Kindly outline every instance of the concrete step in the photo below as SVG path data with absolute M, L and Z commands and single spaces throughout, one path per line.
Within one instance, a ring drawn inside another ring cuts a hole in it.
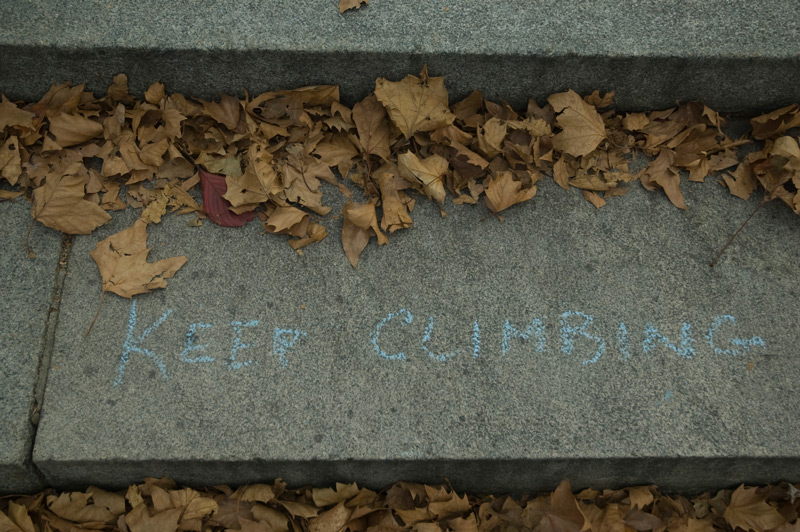
M 686 2 L 678 0 L 547 0 L 373 0 L 367 8 L 339 14 L 336 0 L 259 0 L 239 3 L 208 0 L 171 2 L 168 9 L 158 0 L 131 2 L 101 0 L 31 1 L 0 4 L 0 81 L 0 89 L 11 98 L 39 98 L 51 84 L 69 80 L 86 83 L 94 91 L 103 93 L 116 73 L 126 72 L 139 95 L 154 80 L 165 82 L 169 90 L 210 98 L 222 91 L 241 94 L 319 83 L 341 85 L 344 102 L 351 104 L 370 93 L 378 76 L 397 80 L 427 63 L 432 75 L 445 75 L 452 98 L 461 98 L 474 89 L 482 89 L 491 99 L 505 99 L 516 106 L 571 88 L 579 92 L 616 90 L 620 110 L 649 109 L 672 106 L 677 100 L 701 99 L 720 111 L 765 111 L 800 100 L 800 39 L 797 31 L 796 0 Z
M 712 270 L 707 264 L 759 201 L 739 201 L 710 178 L 705 184 L 688 183 L 684 191 L 690 210 L 675 209 L 664 196 L 638 188 L 598 210 L 547 180 L 533 202 L 510 208 L 502 224 L 483 207 L 445 205 L 446 218 L 429 202 L 419 201 L 411 230 L 395 233 L 386 247 L 368 246 L 356 271 L 351 268 L 335 235 L 299 255 L 277 237 L 263 234 L 255 222 L 241 229 L 189 226 L 187 217 L 172 216 L 150 230 L 151 260 L 182 254 L 190 259 L 165 290 L 127 300 L 110 295 L 90 336 L 84 336 L 100 299 L 100 281 L 89 253 L 99 240 L 130 225 L 136 213 L 126 211 L 92 235 L 75 237 L 63 291 L 50 373 L 33 459 L 49 484 L 62 488 L 96 484 L 119 487 L 147 476 L 168 476 L 189 484 L 249 483 L 281 476 L 292 485 L 354 480 L 374 488 L 401 479 L 437 483 L 448 477 L 458 489 L 505 492 L 550 489 L 566 476 L 576 487 L 657 484 L 668 490 L 699 491 L 746 481 L 756 483 L 800 478 L 795 390 L 800 374 L 794 316 L 798 294 L 798 217 L 777 201 L 764 206 Z M 323 222 L 338 236 L 342 220 L 332 216 Z
M 13 491 L 22 492 L 39 489 L 43 485 L 30 460 L 35 428 L 34 423 L 38 420 L 40 402 L 48 360 L 42 358 L 47 349 L 48 333 L 57 318 L 57 304 L 54 300 L 54 290 L 59 280 L 59 262 L 62 239 L 59 233 L 37 224 L 30 230 L 29 241 L 36 258 L 30 259 L 25 248 L 30 224 L 29 205 L 22 200 L 17 202 L 0 202 L 0 224 L 3 229 L 0 235 L 0 287 L 0 309 L 2 324 L 0 328 L 0 432 L 0 493 Z

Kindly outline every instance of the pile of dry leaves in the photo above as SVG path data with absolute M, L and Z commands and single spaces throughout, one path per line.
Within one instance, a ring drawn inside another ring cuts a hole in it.
M 681 190 L 681 175 L 700 182 L 711 174 L 725 171 L 721 181 L 735 195 L 746 199 L 761 185 L 769 199 L 778 198 L 800 214 L 800 150 L 797 137 L 786 132 L 800 124 L 800 105 L 795 104 L 752 119 L 752 138 L 764 142 L 763 149 L 738 160 L 735 148 L 752 140 L 727 138 L 720 115 L 697 101 L 654 112 L 621 114 L 611 109 L 613 93 L 582 96 L 570 91 L 551 95 L 543 107 L 531 99 L 524 113 L 488 100 L 477 91 L 450 107 L 443 77 L 430 77 L 425 68 L 418 77 L 410 75 L 399 81 L 377 80 L 374 92 L 351 109 L 340 102 L 338 86 L 316 86 L 266 93 L 242 100 L 223 94 L 219 101 L 206 101 L 168 93 L 160 82 L 152 84 L 141 101 L 129 94 L 126 75 L 117 75 L 105 96 L 98 98 L 82 86 L 54 85 L 40 101 L 28 104 L 1 99 L 0 108 L 0 182 L 6 181 L 0 197 L 8 199 L 23 195 L 33 200 L 32 215 L 40 223 L 68 234 L 87 234 L 111 219 L 108 212 L 129 207 L 142 208 L 141 217 L 132 227 L 101 242 L 92 254 L 101 270 L 104 290 L 127 297 L 163 286 L 187 259 L 180 257 L 147 264 L 147 225 L 158 223 L 167 212 L 192 215 L 190 224 L 199 225 L 207 218 L 220 225 L 240 226 L 258 216 L 266 231 L 289 236 L 289 244 L 297 250 L 328 235 L 320 219 L 329 213 L 321 184 L 328 183 L 350 199 L 356 186 L 363 201 L 350 200 L 344 207 L 341 237 L 344 251 L 354 267 L 370 238 L 385 245 L 388 234 L 411 226 L 415 200 L 423 195 L 441 206 L 448 194 L 456 205 L 482 202 L 495 214 L 535 196 L 539 180 L 552 177 L 563 189 L 577 188 L 598 209 L 611 197 L 623 195 L 634 180 L 649 190 L 662 190 L 678 208 L 686 208 Z M 632 152 L 644 153 L 653 161 L 636 176 L 628 171 Z M 193 190 L 200 186 L 202 202 Z
M 94 530 L 136 532 L 217 531 L 276 532 L 598 532 L 712 532 L 716 531 L 799 532 L 800 491 L 796 485 L 785 483 L 776 486 L 746 487 L 703 494 L 690 499 L 683 496 L 662 494 L 655 485 L 601 491 L 586 489 L 574 495 L 566 480 L 554 492 L 516 499 L 509 496 L 475 496 L 460 494 L 448 487 L 399 482 L 379 493 L 350 484 L 337 484 L 335 488 L 304 488 L 289 490 L 279 479 L 271 485 L 252 485 L 233 490 L 226 485 L 198 491 L 187 487 L 180 488 L 169 479 L 149 479 L 122 492 L 111 493 L 92 486 L 84 492 L 57 492 L 50 490 L 34 495 L 0 499 L 0 532 L 74 532 Z

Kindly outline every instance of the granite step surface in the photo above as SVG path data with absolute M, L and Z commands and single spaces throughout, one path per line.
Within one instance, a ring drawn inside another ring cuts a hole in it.
M 484 90 L 491 99 L 505 99 L 516 107 L 570 88 L 580 92 L 615 90 L 619 110 L 651 110 L 698 98 L 719 111 L 738 112 L 768 111 L 800 100 L 800 42 L 796 1 L 708 0 L 700 3 L 677 0 L 545 0 L 372 0 L 369 6 L 339 14 L 336 0 L 252 0 L 245 2 L 201 0 L 171 2 L 167 8 L 157 0 L 131 2 L 100 0 L 31 1 L 0 4 L 0 90 L 11 98 L 36 99 L 54 82 L 86 82 L 91 90 L 103 94 L 116 73 L 128 73 L 132 89 L 140 95 L 152 81 L 163 81 L 169 90 L 209 99 L 223 92 L 241 94 L 313 84 L 340 84 L 344 103 L 353 104 L 373 90 L 376 77 L 398 79 L 427 65 L 432 75 L 446 77 L 452 98 L 459 99 L 474 89 Z
M 30 229 L 29 204 L 23 200 L 0 202 L 0 250 L 0 354 L 0 492 L 25 492 L 42 488 L 42 480 L 30 460 L 36 422 L 38 422 L 41 396 L 47 371 L 48 331 L 53 332 L 59 306 L 54 298 L 63 274 L 59 265 L 62 249 L 61 234 L 37 224 Z M 29 258 L 26 246 L 26 238 L 36 258 Z
M 708 264 L 760 200 L 739 201 L 710 177 L 704 184 L 686 183 L 687 212 L 674 208 L 663 194 L 645 192 L 639 185 L 599 210 L 547 180 L 534 200 L 507 210 L 502 223 L 483 207 L 445 205 L 445 217 L 427 200 L 417 204 L 412 229 L 394 234 L 385 247 L 370 243 L 355 270 L 344 256 L 339 239 L 341 220 L 332 214 L 324 221 L 331 236 L 298 255 L 279 236 L 264 234 L 256 221 L 240 229 L 189 226 L 190 217 L 171 216 L 150 229 L 151 260 L 184 254 L 189 260 L 164 289 L 129 300 L 109 295 L 91 334 L 84 336 L 100 299 L 100 279 L 89 253 L 99 240 L 132 224 L 136 212 L 122 212 L 92 235 L 75 237 L 63 290 L 47 389 L 32 459 L 48 483 L 59 488 L 94 484 L 118 488 L 147 476 L 169 476 L 185 484 L 241 484 L 281 477 L 292 485 L 354 481 L 375 488 L 397 481 L 452 482 L 457 489 L 501 492 L 551 489 L 566 477 L 574 487 L 650 484 L 690 492 L 747 482 L 758 483 L 800 478 L 796 393 L 800 364 L 795 327 L 800 240 L 797 216 L 776 201 L 762 207 L 713 269 Z M 331 203 L 338 193 L 326 190 Z

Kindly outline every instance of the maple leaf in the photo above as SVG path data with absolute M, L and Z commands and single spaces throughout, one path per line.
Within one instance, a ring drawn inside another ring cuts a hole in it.
M 388 242 L 385 235 L 379 230 L 374 203 L 365 203 L 347 202 L 343 209 L 343 215 L 342 242 L 345 253 L 353 267 L 357 267 L 360 254 L 366 246 L 372 236 L 376 236 L 380 246 Z
M 659 187 L 663 189 L 672 203 L 677 207 L 683 209 L 687 209 L 684 199 L 679 187 L 680 181 L 680 174 L 672 165 L 676 155 L 674 151 L 667 149 L 662 149 L 657 158 L 652 161 L 641 178 L 642 185 L 649 190 L 654 190 Z
M 413 183 L 418 183 L 422 185 L 423 190 L 428 197 L 434 199 L 440 203 L 443 203 L 445 198 L 445 191 L 442 178 L 447 172 L 449 165 L 447 159 L 435 154 L 423 159 L 419 159 L 414 153 L 410 151 L 397 156 L 399 173 L 404 178 Z
M 99 242 L 90 255 L 97 264 L 102 278 L 102 292 L 112 292 L 122 297 L 129 298 L 136 295 L 167 286 L 166 280 L 172 277 L 187 261 L 186 256 L 178 256 L 160 260 L 154 263 L 146 262 L 150 249 L 146 247 L 147 236 L 147 223 L 139 218 L 131 227 L 114 234 Z
M 357 129 L 359 142 L 363 152 L 368 155 L 376 155 L 387 161 L 390 157 L 390 129 L 385 108 L 380 103 L 374 93 L 373 93 L 353 107 L 352 116 Z
M 68 234 L 89 234 L 97 227 L 110 221 L 111 216 L 95 203 L 85 200 L 85 180 L 83 176 L 72 173 L 65 175 L 52 174 L 47 177 L 43 186 L 36 188 L 33 192 L 32 216 L 44 225 Z M 73 165 L 71 169 L 75 170 L 77 166 Z
M 221 226 L 228 227 L 239 227 L 244 225 L 254 218 L 254 213 L 251 211 L 239 214 L 234 213 L 230 210 L 231 204 L 223 196 L 227 191 L 227 186 L 225 177 L 208 172 L 201 168 L 197 168 L 200 178 L 203 201 L 203 210 L 213 222 Z
M 364 5 L 369 5 L 369 0 L 339 0 L 338 8 L 340 13 L 342 13 L 350 9 L 359 9 Z
M 535 196 L 537 189 L 535 185 L 526 189 L 522 189 L 522 183 L 513 179 L 511 171 L 503 171 L 498 173 L 486 183 L 486 204 L 489 209 L 496 213 L 501 211 L 515 204 L 530 200 Z
M 456 117 L 450 112 L 448 104 L 448 94 L 444 84 L 444 77 L 437 77 L 429 78 L 426 66 L 418 77 L 408 74 L 402 81 L 392 82 L 380 77 L 376 82 L 375 95 L 387 110 L 392 121 L 407 139 L 420 131 L 432 131 L 452 124 Z
M 12 185 L 16 184 L 22 171 L 21 160 L 19 146 L 19 139 L 15 136 L 10 136 L 0 148 L 0 177 L 4 178 Z
M 0 101 L 0 132 L 8 126 L 29 129 L 33 129 L 33 121 L 35 114 L 31 112 L 21 109 L 3 95 Z
M 745 488 L 743 483 L 732 493 L 730 503 L 723 513 L 724 519 L 734 528 L 741 528 L 747 531 L 752 530 L 758 532 L 774 528 L 785 523 L 786 519 L 779 513 L 777 509 L 768 504 L 758 492 L 757 488 Z
M 56 143 L 62 148 L 68 147 L 88 141 L 102 135 L 103 131 L 103 125 L 92 120 L 76 114 L 60 114 L 53 117 L 49 118 L 50 126 L 49 132 L 54 135 Z
M 575 91 L 570 90 L 566 92 L 554 94 L 549 97 L 548 101 L 556 112 L 560 113 L 556 119 L 557 125 L 563 129 L 553 137 L 553 148 L 576 157 L 586 155 L 595 150 L 598 146 L 607 136 L 603 119 L 592 105 L 587 104 Z

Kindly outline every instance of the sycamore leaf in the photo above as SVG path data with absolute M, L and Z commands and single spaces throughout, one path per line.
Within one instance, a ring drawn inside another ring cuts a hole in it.
M 385 235 L 379 230 L 374 203 L 365 203 L 347 202 L 343 209 L 343 215 L 342 242 L 345 253 L 354 268 L 357 267 L 360 254 L 366 246 L 372 236 L 376 236 L 380 246 L 388 242 Z
M 557 124 L 563 130 L 553 137 L 553 148 L 576 157 L 586 155 L 595 150 L 600 143 L 607 136 L 603 119 L 592 105 L 587 104 L 578 94 L 571 90 L 551 95 L 548 100 L 556 112 L 560 113 L 555 120 Z
M 309 226 L 309 217 L 307 213 L 296 207 L 292 206 L 278 206 L 272 213 L 266 221 L 264 226 L 267 231 L 277 234 L 287 234 L 297 237 L 305 237 Z
M 311 222 L 308 226 L 307 235 L 301 238 L 289 240 L 289 244 L 293 249 L 297 250 L 312 243 L 319 242 L 326 238 L 328 234 L 326 228 L 320 224 Z
M 359 493 L 360 490 L 356 483 L 346 484 L 336 482 L 336 488 L 314 488 L 312 491 L 312 498 L 315 504 L 320 507 L 336 504 L 350 499 Z
M 160 260 L 154 263 L 147 262 L 147 257 L 150 251 L 146 246 L 147 236 L 147 224 L 139 218 L 132 226 L 99 242 L 90 254 L 98 266 L 102 279 L 102 291 L 109 291 L 126 298 L 167 286 L 166 280 L 172 277 L 187 261 L 186 256 L 178 256 Z
M 424 159 L 420 159 L 411 151 L 397 155 L 398 167 L 401 176 L 412 183 L 417 183 L 421 184 L 426 195 L 430 198 L 434 199 L 440 203 L 444 202 L 445 196 L 443 177 L 447 172 L 449 165 L 447 159 L 435 154 Z
M 375 179 L 380 189 L 382 210 L 381 227 L 384 231 L 388 230 L 390 234 L 399 229 L 409 228 L 413 222 L 410 212 L 414 205 L 414 200 L 401 191 L 408 186 L 407 182 L 401 178 L 395 165 L 385 165 L 375 172 Z
M 567 480 L 564 480 L 549 497 L 549 502 L 544 510 L 542 517 L 532 532 L 582 532 L 590 528 L 590 523 L 582 512 Z
M 478 145 L 483 154 L 490 159 L 501 153 L 503 149 L 502 145 L 507 133 L 507 127 L 505 122 L 495 117 L 487 121 L 482 127 L 478 128 L 477 133 Z
M 800 126 L 800 104 L 793 104 L 751 119 L 751 124 L 753 131 L 753 137 L 760 140 L 775 136 L 791 128 Z
M 0 148 L 0 177 L 4 178 L 12 185 L 16 184 L 22 171 L 19 147 L 19 139 L 15 136 L 10 136 Z
M 235 130 L 238 124 L 240 115 L 241 105 L 238 99 L 227 94 L 222 94 L 219 103 L 202 101 L 204 113 L 223 125 L 231 131 Z
M 774 528 L 785 523 L 786 519 L 779 513 L 777 509 L 768 504 L 758 492 L 757 488 L 745 488 L 743 483 L 731 495 L 731 500 L 723 515 L 724 519 L 734 528 L 742 528 L 743 530 L 760 532 Z
M 0 103 L 0 132 L 8 126 L 29 129 L 33 129 L 33 121 L 35 114 L 31 112 L 18 108 L 17 105 L 10 101 L 3 94 Z
M 342 501 L 332 508 L 315 517 L 309 518 L 308 525 L 309 532 L 338 532 L 347 522 L 352 514 L 352 510 L 346 507 L 344 501 Z
M 145 504 L 138 504 L 132 511 L 125 515 L 125 523 L 131 532 L 176 532 L 182 511 L 181 509 L 171 509 L 160 512 L 154 512 L 152 516 L 150 511 Z
M 353 8 L 358 9 L 363 5 L 369 5 L 369 0 L 339 0 L 339 4 L 338 8 L 340 13 L 342 13 L 348 10 Z
M 745 200 L 749 199 L 751 195 L 757 188 L 758 182 L 747 164 L 743 163 L 738 165 L 736 169 L 730 173 L 723 174 L 722 178 L 725 184 L 733 195 Z
M 103 134 L 103 125 L 80 115 L 63 113 L 49 118 L 50 126 L 50 133 L 54 135 L 56 143 L 62 148 L 68 147 L 82 143 L 100 136 Z
M 44 185 L 37 188 L 33 191 L 32 216 L 44 225 L 68 234 L 89 234 L 97 227 L 106 223 L 110 220 L 111 216 L 95 203 L 85 200 L 85 182 L 84 177 L 77 175 L 59 175 L 51 174 L 46 179 Z
M 387 110 L 391 119 L 407 139 L 420 131 L 432 131 L 449 125 L 454 122 L 455 116 L 450 111 L 448 105 L 448 94 L 444 84 L 444 77 L 428 78 L 426 67 L 422 72 L 420 78 L 409 74 L 402 81 L 392 82 L 380 77 L 376 82 L 375 95 Z
M 376 155 L 387 161 L 390 156 L 390 129 L 385 108 L 381 104 L 373 93 L 353 107 L 352 116 L 358 132 L 358 136 L 363 152 L 368 155 Z
M 246 212 L 241 214 L 236 214 L 230 211 L 231 204 L 223 196 L 227 191 L 227 186 L 225 177 L 207 172 L 199 167 L 198 172 L 200 177 L 204 211 L 214 223 L 226 227 L 239 227 L 244 225 L 253 219 L 254 215 L 253 211 Z
M 663 189 L 672 203 L 677 207 L 683 209 L 687 209 L 684 199 L 679 187 L 680 181 L 680 174 L 672 165 L 675 158 L 675 152 L 668 149 L 662 149 L 657 158 L 651 162 L 640 180 L 647 190 L 654 190 L 659 187 Z
M 497 172 L 497 174 L 487 182 L 485 191 L 486 197 L 486 204 L 489 209 L 496 213 L 501 211 L 513 205 L 529 200 L 535 196 L 537 189 L 535 185 L 526 189 L 522 189 L 522 183 L 513 179 L 512 173 L 508 171 Z

